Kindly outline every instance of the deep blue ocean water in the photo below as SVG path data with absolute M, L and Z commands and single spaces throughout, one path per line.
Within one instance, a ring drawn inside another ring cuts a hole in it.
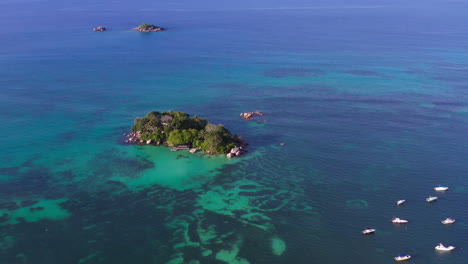
M 191 263 L 351 263 L 393 263 L 393 257 L 401 253 L 412 254 L 411 263 L 437 263 L 466 264 L 468 237 L 468 161 L 468 20 L 466 3 L 434 1 L 426 3 L 387 2 L 352 4 L 295 2 L 290 6 L 280 2 L 200 5 L 179 2 L 169 4 L 145 3 L 120 3 L 7 1 L 1 4 L 0 19 L 0 147 L 0 263 Z M 153 110 L 165 111 L 169 109 L 196 114 L 216 123 L 221 123 L 250 142 L 249 155 L 235 160 L 171 152 L 164 148 L 123 144 L 122 134 L 128 131 L 135 118 Z M 129 30 L 145 21 L 168 28 L 165 32 L 146 34 Z M 239 112 L 262 110 L 266 115 L 253 121 L 240 120 Z M 433 249 L 440 242 L 458 247 L 454 252 L 439 254 Z M 400 226 L 389 223 L 393 216 L 408 219 L 410 224 Z M 361 236 L 360 230 L 373 226 L 378 232 L 371 236 Z M 439 222 L 447 217 L 458 219 L 455 224 L 446 227 Z M 444 193 L 435 193 L 433 187 L 446 184 L 450 189 Z M 430 195 L 439 195 L 439 200 L 431 205 L 423 201 Z M 107 26 L 110 31 L 99 33 L 90 30 L 99 25 Z M 397 207 L 395 201 L 406 198 L 406 205 Z

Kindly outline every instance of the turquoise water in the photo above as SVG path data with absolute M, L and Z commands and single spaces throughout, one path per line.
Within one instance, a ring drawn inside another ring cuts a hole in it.
M 0 28 L 0 120 L 2 124 L 0 178 L 0 263 L 393 263 L 393 257 L 401 253 L 412 254 L 411 263 L 466 263 L 467 255 L 464 248 L 468 242 L 467 136 L 468 122 L 468 20 L 465 15 L 466 4 L 457 2 L 445 5 L 421 6 L 392 5 L 357 8 L 266 9 L 210 11 L 164 11 L 132 7 L 95 8 L 88 4 L 75 4 L 75 8 L 53 8 L 40 15 L 34 10 L 25 9 L 16 16 L 3 14 L 0 21 L 12 26 L 23 20 L 36 22 L 34 28 Z M 170 109 L 196 114 L 216 123 L 221 123 L 250 142 L 248 156 L 235 160 L 170 151 L 164 148 L 124 144 L 122 134 L 128 131 L 134 118 L 152 110 L 164 111 Z M 142 22 L 154 23 L 168 28 L 165 33 L 141 34 L 128 29 Z M 440 183 L 451 188 L 432 205 L 424 201 Z M 262 110 L 264 117 L 251 121 L 240 120 L 239 112 Z M 456 251 L 439 255 L 433 248 L 440 242 L 456 246 Z M 410 220 L 409 225 L 397 226 L 388 222 L 394 216 Z M 360 231 L 368 226 L 378 228 L 374 236 L 361 236 Z M 439 221 L 447 217 L 458 219 L 454 225 L 444 226 Z M 89 29 L 101 24 L 111 28 L 100 34 Z M 395 201 L 406 198 L 407 204 L 397 208 Z M 4 4 L 5 10 L 15 10 L 15 4 Z M 57 22 L 67 24 L 67 33 Z

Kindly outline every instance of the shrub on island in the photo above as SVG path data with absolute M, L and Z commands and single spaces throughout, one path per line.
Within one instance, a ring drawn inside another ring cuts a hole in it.
M 221 124 L 215 125 L 210 123 L 205 119 L 195 116 L 191 117 L 188 113 L 170 111 L 161 113 L 156 111 L 152 111 L 142 118 L 136 118 L 131 129 L 133 133 L 129 134 L 129 142 L 152 142 L 158 145 L 178 146 L 183 145 L 202 150 L 211 154 L 222 154 L 227 153 L 233 149 L 240 147 L 244 144 L 237 135 L 232 135 L 230 131 Z

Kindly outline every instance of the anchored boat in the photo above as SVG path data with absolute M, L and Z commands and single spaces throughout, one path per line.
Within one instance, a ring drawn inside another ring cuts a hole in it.
M 446 186 L 439 185 L 439 186 L 434 188 L 435 191 L 444 191 L 448 190 L 448 187 Z
M 451 224 L 455 222 L 457 220 L 450 218 L 446 218 L 445 220 L 441 221 L 443 225 L 444 224 Z
M 368 228 L 367 228 L 360 233 L 365 234 L 371 234 L 375 233 L 376 229 Z
M 438 197 L 430 196 L 426 199 L 426 202 L 430 202 L 434 201 L 438 199 Z
M 410 255 L 402 254 L 401 254 L 393 259 L 397 260 L 395 261 L 403 261 L 408 260 L 412 257 Z
M 402 224 L 408 223 L 408 220 L 406 220 L 398 218 L 394 218 L 390 221 L 393 223 Z
M 441 243 L 439 243 L 435 248 L 435 250 L 442 251 L 450 251 L 456 248 L 453 246 L 445 246 Z
M 397 203 L 397 205 L 400 205 L 406 202 L 406 200 L 402 199 L 403 200 L 398 200 Z

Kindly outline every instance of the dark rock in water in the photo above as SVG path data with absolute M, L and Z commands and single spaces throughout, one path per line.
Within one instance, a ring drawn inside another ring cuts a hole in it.
M 10 215 L 6 213 L 4 214 L 0 217 L 0 223 L 1 223 L 5 222 L 9 220 L 10 216 Z
M 276 69 L 269 70 L 264 73 L 264 76 L 276 78 L 297 77 L 311 77 L 325 75 L 325 72 L 321 70 L 316 69 L 298 68 L 274 68 Z
M 93 174 L 100 177 L 111 177 L 116 174 L 128 177 L 138 177 L 139 173 L 149 168 L 153 168 L 155 165 L 153 162 L 143 157 L 138 156 L 136 157 L 128 157 L 122 154 L 114 149 L 108 149 L 97 155 L 88 164 L 93 170 Z
M 30 208 L 29 211 L 32 212 L 39 211 L 43 211 L 44 209 L 44 207 L 37 207 L 33 208 Z
M 281 206 L 284 203 L 280 200 L 267 200 L 269 201 L 265 202 L 263 206 L 266 208 L 273 209 L 275 209 Z
M 26 222 L 26 219 L 22 217 L 18 217 L 14 219 L 17 220 L 17 221 L 22 223 Z
M 26 200 L 21 202 L 21 207 L 27 207 L 35 204 L 39 202 L 35 200 Z
M 247 189 L 245 190 L 250 189 L 256 189 L 259 187 L 255 185 L 242 185 L 238 187 L 240 188 L 238 189 Z
M 70 141 L 74 139 L 77 133 L 78 132 L 72 131 L 68 131 L 70 132 L 66 132 L 58 134 L 57 137 L 58 140 L 66 141 L 66 142 Z
M 238 195 L 241 196 L 249 197 L 253 197 L 257 196 L 256 192 L 239 192 Z
M 387 78 L 391 78 L 391 76 L 385 75 L 377 72 L 366 70 L 348 70 L 350 71 L 345 71 L 345 73 L 358 76 L 368 76 L 372 77 Z
M 188 156 L 180 155 L 179 154 L 176 158 L 176 159 L 180 159 L 184 158 L 185 159 L 190 158 Z
M 0 203 L 0 209 L 14 210 L 19 208 L 21 207 L 14 202 L 2 202 L 4 203 Z
M 127 187 L 126 184 L 123 183 L 123 182 L 112 180 L 108 180 L 107 183 L 112 184 L 123 187 Z

